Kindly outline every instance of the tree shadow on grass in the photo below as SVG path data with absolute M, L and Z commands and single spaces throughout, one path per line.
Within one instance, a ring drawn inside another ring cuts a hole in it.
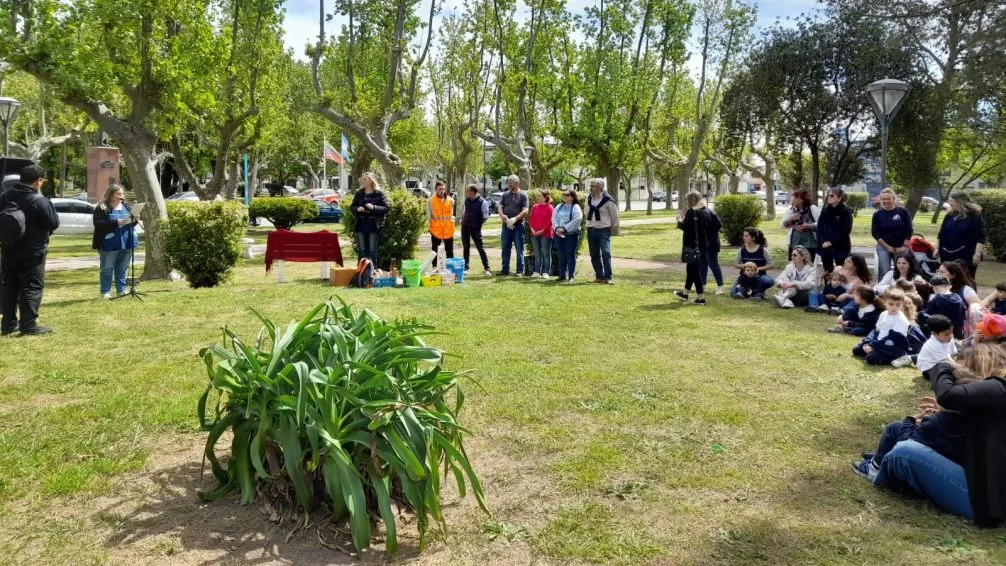
M 103 542 L 113 555 L 146 556 L 161 554 L 167 563 L 184 564 L 249 564 L 282 563 L 304 565 L 374 563 L 386 563 L 388 558 L 379 544 L 356 557 L 348 534 L 336 532 L 322 511 L 312 514 L 311 522 L 306 529 L 298 519 L 288 518 L 273 524 L 263 512 L 258 501 L 246 506 L 240 506 L 236 492 L 210 504 L 197 498 L 196 490 L 213 490 L 216 486 L 215 478 L 208 471 L 201 475 L 199 462 L 187 458 L 184 463 L 156 470 L 123 489 L 123 495 L 100 500 L 93 513 L 94 520 L 110 527 Z M 394 560 L 407 560 L 418 556 L 418 545 L 410 530 L 415 526 L 399 520 L 399 547 Z M 343 550 L 328 548 L 319 542 L 319 531 L 328 544 Z

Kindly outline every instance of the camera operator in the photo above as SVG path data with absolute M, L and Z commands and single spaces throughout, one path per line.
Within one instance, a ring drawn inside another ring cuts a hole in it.
M 126 293 L 127 279 L 127 270 L 134 250 L 138 244 L 135 229 L 137 221 L 124 199 L 124 188 L 113 183 L 106 191 L 101 201 L 93 212 L 93 221 L 94 229 L 91 247 L 99 252 L 100 264 L 99 284 L 102 298 L 111 300 L 111 286 L 114 279 L 118 296 Z
M 0 267 L 3 283 L 0 299 L 0 335 L 8 335 L 20 330 L 22 335 L 37 335 L 51 333 L 51 329 L 37 324 L 39 308 L 42 300 L 45 274 L 45 262 L 50 234 L 59 227 L 59 218 L 50 200 L 39 193 L 46 173 L 39 165 L 28 165 L 21 170 L 19 182 L 0 196 L 0 211 L 13 202 L 24 214 L 24 235 L 16 244 L 0 246 Z

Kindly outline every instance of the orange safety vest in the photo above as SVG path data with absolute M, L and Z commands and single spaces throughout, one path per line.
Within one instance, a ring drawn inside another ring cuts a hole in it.
M 452 219 L 453 209 L 453 201 L 449 196 L 442 199 L 433 195 L 429 200 L 431 209 L 430 230 L 430 234 L 442 240 L 451 239 L 454 235 L 454 224 Z

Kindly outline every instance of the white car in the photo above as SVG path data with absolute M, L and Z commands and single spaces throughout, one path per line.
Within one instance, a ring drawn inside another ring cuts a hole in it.
M 93 213 L 97 205 L 80 200 L 68 198 L 52 198 L 51 200 L 60 220 L 60 226 L 53 234 L 58 235 L 69 235 L 92 234 L 94 229 L 93 222 Z M 136 231 L 138 235 L 143 233 L 142 227 L 137 226 Z
M 173 194 L 165 199 L 167 201 L 198 201 L 199 199 L 198 195 L 192 191 L 186 191 Z

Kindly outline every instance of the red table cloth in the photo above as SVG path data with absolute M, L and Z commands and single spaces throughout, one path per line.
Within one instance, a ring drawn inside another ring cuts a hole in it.
M 268 235 L 265 259 L 266 271 L 269 272 L 273 261 L 280 260 L 299 262 L 312 262 L 333 261 L 342 266 L 343 260 L 338 234 L 324 230 L 315 232 L 297 232 L 282 229 L 272 232 Z

